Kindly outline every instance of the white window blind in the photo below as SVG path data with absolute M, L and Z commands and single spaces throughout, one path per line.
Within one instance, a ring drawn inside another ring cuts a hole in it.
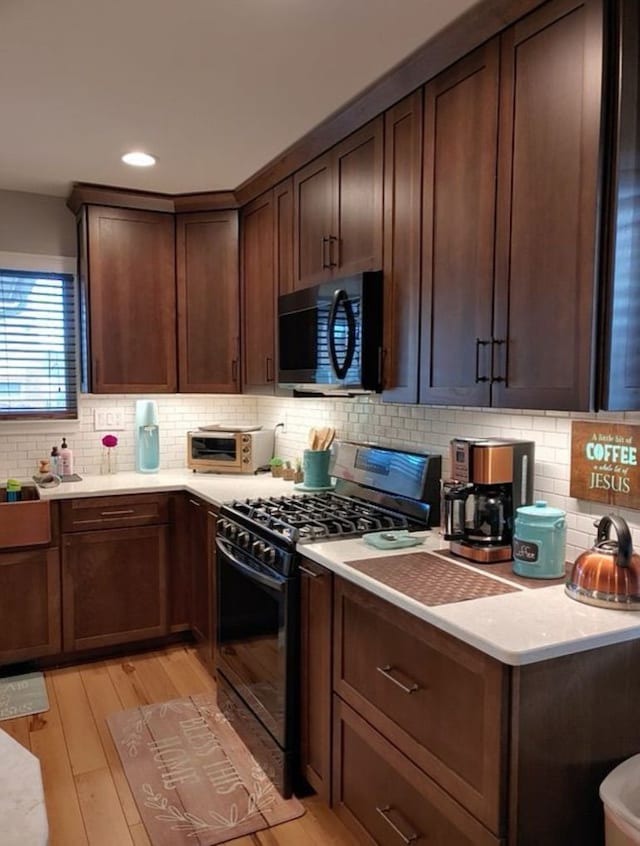
M 76 298 L 74 278 L 70 274 L 0 269 L 0 419 L 40 419 L 73 418 L 77 417 L 77 395 Z

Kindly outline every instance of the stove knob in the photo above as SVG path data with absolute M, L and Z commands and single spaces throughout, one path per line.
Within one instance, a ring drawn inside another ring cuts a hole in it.
M 269 547 L 265 549 L 263 560 L 269 565 L 273 566 L 276 562 L 276 551 L 274 547 Z
M 241 547 L 248 548 L 250 539 L 249 533 L 245 531 L 240 531 L 237 537 L 237 542 Z
M 254 555 L 258 558 L 263 558 L 266 549 L 266 545 L 263 541 L 257 540 L 252 543 L 252 550 Z
M 227 538 L 234 541 L 237 536 L 238 532 L 238 528 L 235 524 L 229 523 L 226 528 L 225 534 Z

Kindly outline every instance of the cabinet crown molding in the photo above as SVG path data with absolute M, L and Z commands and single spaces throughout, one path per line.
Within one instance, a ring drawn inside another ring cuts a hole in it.
M 132 190 L 117 187 L 85 183 L 74 183 L 66 204 L 75 215 L 85 205 L 99 205 L 156 212 L 175 213 L 196 212 L 218 210 L 237 209 L 239 204 L 232 190 L 179 194 L 167 194 Z

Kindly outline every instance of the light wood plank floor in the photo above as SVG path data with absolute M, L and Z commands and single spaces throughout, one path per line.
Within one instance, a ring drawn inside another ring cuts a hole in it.
M 3 721 L 0 726 L 36 755 L 41 762 L 50 832 L 50 846 L 151 846 L 104 719 L 114 711 L 215 689 L 215 684 L 191 648 L 179 646 L 155 652 L 52 670 L 45 672 L 50 710 L 44 714 Z M 312 795 L 302 800 L 307 812 L 303 817 L 264 832 L 231 841 L 235 846 L 357 846 L 357 842 L 331 810 Z

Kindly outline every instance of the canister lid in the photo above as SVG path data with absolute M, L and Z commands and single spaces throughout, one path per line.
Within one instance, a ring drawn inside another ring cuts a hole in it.
M 532 506 L 524 506 L 517 508 L 516 513 L 515 514 L 534 518 L 557 518 L 566 516 L 566 512 L 560 509 L 547 505 L 547 502 L 543 500 L 537 500 Z

